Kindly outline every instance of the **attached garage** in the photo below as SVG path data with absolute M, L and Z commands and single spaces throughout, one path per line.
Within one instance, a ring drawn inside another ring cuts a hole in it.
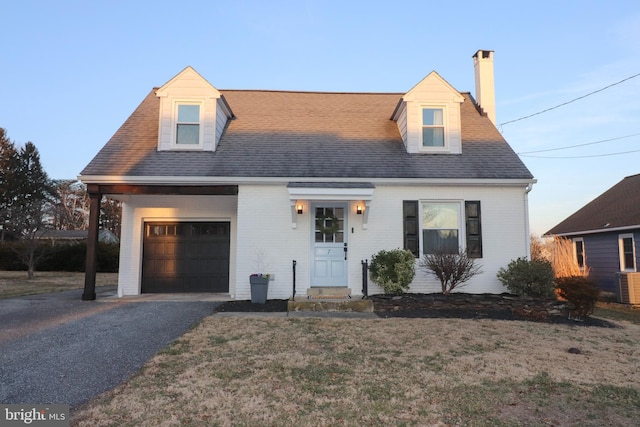
M 230 222 L 147 222 L 144 227 L 142 276 L 142 293 L 214 292 L 229 293 L 230 229 Z

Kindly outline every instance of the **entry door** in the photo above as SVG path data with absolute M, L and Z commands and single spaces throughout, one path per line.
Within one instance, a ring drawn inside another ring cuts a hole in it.
M 311 286 L 320 287 L 347 287 L 347 259 L 348 255 L 347 248 L 347 222 L 346 218 L 347 208 L 344 204 L 332 204 L 330 205 L 314 205 L 313 249 L 313 264 Z

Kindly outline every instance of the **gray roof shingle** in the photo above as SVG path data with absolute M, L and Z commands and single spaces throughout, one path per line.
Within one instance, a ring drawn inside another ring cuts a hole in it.
M 463 93 L 465 100 L 461 106 L 462 134 L 462 155 L 406 153 L 396 124 L 390 117 L 403 93 L 327 93 L 249 90 L 220 90 L 237 118 L 230 121 L 215 152 L 193 152 L 157 151 L 159 102 L 153 89 L 80 175 L 90 183 L 93 176 L 238 177 L 359 178 L 432 178 L 532 179 L 532 175 L 487 117 L 480 113 L 472 97 L 467 93 Z
M 627 227 L 640 226 L 640 174 L 627 177 L 596 198 L 547 232 L 546 234 L 567 234 L 597 230 L 604 231 L 621 227 Z

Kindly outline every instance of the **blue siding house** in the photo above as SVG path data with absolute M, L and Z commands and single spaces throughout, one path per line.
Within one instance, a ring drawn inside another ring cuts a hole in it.
M 579 265 L 588 267 L 592 278 L 603 291 L 619 294 L 619 276 L 637 272 L 638 261 L 636 247 L 636 242 L 640 235 L 640 174 L 627 177 L 548 231 L 545 235 L 550 236 L 566 237 L 572 240 L 576 259 Z

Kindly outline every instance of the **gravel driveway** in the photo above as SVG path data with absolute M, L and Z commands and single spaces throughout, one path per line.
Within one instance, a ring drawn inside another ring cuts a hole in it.
M 11 404 L 68 404 L 73 408 L 110 389 L 131 377 L 147 360 L 213 311 L 220 302 L 182 301 L 130 301 L 104 300 L 105 294 L 112 293 L 113 288 L 99 289 L 98 301 L 80 301 L 81 290 L 0 300 L 0 402 Z

